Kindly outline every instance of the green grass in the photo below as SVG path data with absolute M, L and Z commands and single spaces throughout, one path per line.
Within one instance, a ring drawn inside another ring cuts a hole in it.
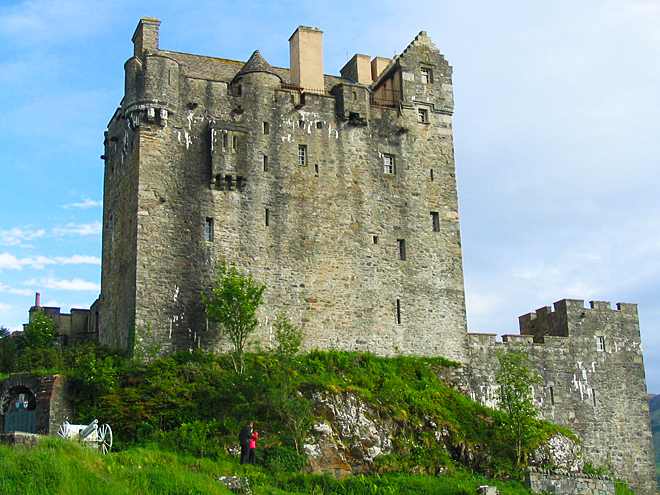
M 248 476 L 256 495 L 269 494 L 277 495 L 296 494 L 345 494 L 366 495 L 389 494 L 438 494 L 455 495 L 474 494 L 478 486 L 485 484 L 498 485 L 501 495 L 530 495 L 529 491 L 517 483 L 498 482 L 463 472 L 455 472 L 449 475 L 436 477 L 396 474 L 380 476 L 354 476 L 340 481 L 327 476 L 274 472 L 262 467 L 240 466 L 233 457 L 219 460 L 199 459 L 163 451 L 154 446 L 128 449 L 122 452 L 102 456 L 95 450 L 67 441 L 53 438 L 45 440 L 36 448 L 14 448 L 0 445 L 0 494 L 60 495 L 79 495 L 222 494 L 231 493 L 216 478 L 223 475 Z

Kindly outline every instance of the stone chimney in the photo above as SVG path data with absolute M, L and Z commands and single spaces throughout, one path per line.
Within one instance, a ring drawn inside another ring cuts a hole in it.
M 391 61 L 391 59 L 383 57 L 376 57 L 371 61 L 371 65 L 372 79 L 375 81 L 389 65 Z
M 38 292 L 36 292 L 35 301 L 35 307 L 39 308 L 40 306 L 40 293 Z
M 372 74 L 370 58 L 368 55 L 356 54 L 340 71 L 342 77 L 351 79 L 359 84 L 368 85 L 372 84 Z
M 310 89 L 323 90 L 325 89 L 323 66 L 322 31 L 317 28 L 303 26 L 299 26 L 290 38 L 290 70 L 291 84 L 304 88 Z
M 142 17 L 139 22 L 135 32 L 132 38 L 134 45 L 134 56 L 136 57 L 143 58 L 146 50 L 154 52 L 158 50 L 159 46 L 159 27 L 161 22 L 158 18 Z

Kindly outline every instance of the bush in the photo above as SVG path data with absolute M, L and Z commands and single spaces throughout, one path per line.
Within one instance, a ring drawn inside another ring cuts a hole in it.
M 263 450 L 262 458 L 260 463 L 269 469 L 276 472 L 287 472 L 289 473 L 298 472 L 307 464 L 307 460 L 305 456 L 299 454 L 292 448 L 284 446 L 273 446 Z

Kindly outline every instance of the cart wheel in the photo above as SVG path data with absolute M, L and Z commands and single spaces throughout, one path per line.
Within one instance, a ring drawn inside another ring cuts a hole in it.
M 113 436 L 111 428 L 108 424 L 102 424 L 99 428 L 97 433 L 99 442 L 100 448 L 103 454 L 109 453 L 111 449 L 113 441 Z
M 69 427 L 69 423 L 65 420 L 60 426 L 58 430 L 58 435 L 63 438 L 68 438 Z

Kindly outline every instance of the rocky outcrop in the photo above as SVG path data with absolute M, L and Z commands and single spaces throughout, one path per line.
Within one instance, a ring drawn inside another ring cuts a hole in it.
M 314 410 L 317 417 L 323 419 L 312 426 L 303 446 L 309 462 L 304 471 L 318 473 L 329 473 L 338 478 L 342 478 L 352 474 L 366 473 L 374 469 L 374 461 L 377 457 L 390 454 L 402 448 L 413 449 L 421 445 L 421 437 L 429 439 L 452 459 L 476 472 L 494 475 L 488 470 L 492 460 L 487 446 L 479 443 L 471 444 L 458 440 L 454 431 L 434 418 L 427 418 L 423 424 L 404 423 L 391 419 L 385 412 L 369 404 L 356 394 L 351 392 L 338 393 L 316 392 L 313 397 L 315 403 Z M 562 434 L 555 434 L 533 451 L 528 462 L 533 466 L 558 468 L 573 472 L 579 472 L 585 466 L 580 445 L 575 441 Z
M 584 459 L 581 447 L 577 442 L 560 433 L 557 433 L 548 438 L 547 442 L 537 447 L 530 455 L 528 461 L 531 466 L 556 468 L 565 470 L 572 473 L 582 472 L 584 465 Z

